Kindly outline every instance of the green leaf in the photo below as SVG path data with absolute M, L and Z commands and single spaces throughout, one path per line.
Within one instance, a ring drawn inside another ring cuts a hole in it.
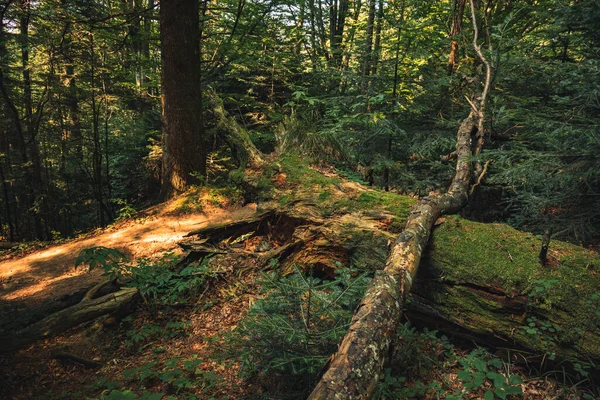
M 521 386 L 508 386 L 503 390 L 505 390 L 507 395 L 517 395 L 522 394 L 522 390 Z
M 485 392 L 484 396 L 484 400 L 494 400 L 494 395 L 493 391 L 489 390 Z
M 523 381 L 521 377 L 518 375 L 514 374 L 509 377 L 509 383 L 512 385 L 518 385 L 523 383 Z

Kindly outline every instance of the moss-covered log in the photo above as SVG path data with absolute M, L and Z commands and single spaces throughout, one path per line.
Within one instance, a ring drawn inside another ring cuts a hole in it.
M 223 104 L 222 100 L 215 91 L 211 91 L 208 96 L 208 104 L 216 118 L 217 122 L 217 132 L 229 146 L 240 170 L 244 170 L 247 167 L 254 168 L 258 168 L 264 164 L 264 156 L 256 147 L 252 141 L 247 130 L 240 125 L 233 117 L 229 116 Z
M 538 253 L 541 239 L 501 224 L 484 224 L 451 217 L 436 230 L 413 289 L 407 312 L 409 320 L 496 348 L 508 349 L 513 353 L 524 351 L 521 355 L 530 362 L 571 362 L 600 364 L 600 277 L 598 273 L 600 258 L 596 253 L 556 240 L 550 247 L 547 266 L 538 264 Z
M 0 352 L 7 352 L 17 350 L 38 340 L 53 337 L 58 335 L 77 325 L 90 321 L 101 316 L 122 313 L 129 309 L 138 296 L 138 290 L 134 288 L 122 288 L 118 291 L 94 298 L 105 286 L 112 282 L 103 282 L 90 290 L 79 303 L 75 305 L 55 313 L 7 337 L 0 338 Z

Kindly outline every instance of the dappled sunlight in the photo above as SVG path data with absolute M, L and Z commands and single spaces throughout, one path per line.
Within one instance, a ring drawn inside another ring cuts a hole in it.
M 64 248 L 59 247 L 57 248 L 53 248 L 49 250 L 41 252 L 41 253 L 36 256 L 37 259 L 44 258 L 52 257 L 56 255 L 60 254 L 64 252 Z
M 0 296 L 0 299 L 9 300 L 14 300 L 19 298 L 28 296 L 36 294 L 60 282 L 78 275 L 81 275 L 87 272 L 87 269 L 81 269 L 80 272 L 73 272 L 59 276 L 55 278 L 43 280 L 27 286 L 20 289 L 15 290 L 4 296 Z
M 175 242 L 181 240 L 183 236 L 183 234 L 179 234 L 175 235 L 171 234 L 160 234 L 158 235 L 149 235 L 147 236 L 143 239 L 137 242 L 147 243 L 156 242 Z
M 125 231 L 120 230 L 108 235 L 108 238 L 113 239 L 117 239 L 122 237 L 124 232 Z
M 178 243 L 188 232 L 211 223 L 228 221 L 237 216 L 249 214 L 255 210 L 255 205 L 231 211 L 214 209 L 209 216 L 203 212 L 190 213 L 176 216 L 168 214 L 175 202 L 169 202 L 163 207 L 158 206 L 150 210 L 150 217 L 133 221 L 125 221 L 110 228 L 103 232 L 95 232 L 88 237 L 78 239 L 29 254 L 19 258 L 10 259 L 0 262 L 1 299 L 32 301 L 34 306 L 48 298 L 54 298 L 69 294 L 98 280 L 99 274 L 90 274 L 82 267 L 75 269 L 75 261 L 80 251 L 93 246 L 100 246 L 116 248 L 134 258 L 141 257 L 152 257 L 168 251 L 180 251 Z

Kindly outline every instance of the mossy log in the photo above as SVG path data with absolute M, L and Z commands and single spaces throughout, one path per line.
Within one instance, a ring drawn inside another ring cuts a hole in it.
M 38 340 L 54 337 L 80 324 L 87 322 L 104 315 L 111 315 L 127 313 L 139 296 L 137 288 L 121 288 L 117 291 L 94 298 L 105 287 L 113 283 L 111 280 L 101 283 L 90 289 L 79 303 L 55 313 L 39 321 L 34 323 L 14 334 L 0 339 L 0 352 L 8 352 L 17 350 Z
M 391 352 L 402 307 L 408 320 L 464 338 L 471 342 L 508 350 L 511 356 L 518 355 L 530 363 L 548 362 L 550 356 L 557 362 L 580 360 L 599 364 L 600 336 L 600 297 L 593 297 L 600 287 L 596 266 L 600 266 L 600 256 L 581 248 L 557 241 L 549 249 L 547 267 L 539 266 L 538 253 L 541 239 L 501 224 L 481 224 L 450 216 L 436 219 L 441 212 L 458 209 L 465 197 L 447 195 L 424 199 L 410 216 L 407 229 L 394 244 L 389 215 L 382 203 L 372 200 L 368 209 L 348 208 L 341 214 L 333 214 L 327 210 L 327 202 L 309 202 L 297 197 L 285 204 L 270 204 L 250 218 L 207 227 L 192 233 L 200 238 L 187 244 L 190 254 L 225 253 L 244 258 L 254 257 L 263 261 L 278 259 L 278 269 L 286 274 L 296 266 L 324 278 L 334 275 L 334 269 L 341 265 L 374 271 L 375 278 L 365 298 L 375 300 L 359 308 L 354 320 L 377 324 L 379 330 L 363 330 L 359 337 L 365 346 L 364 357 L 385 356 Z M 462 125 L 462 147 L 469 142 L 467 135 L 474 125 L 472 120 Z M 245 242 L 270 242 L 274 247 L 254 250 L 245 246 Z M 358 373 L 364 371 L 361 364 L 351 363 L 345 359 L 354 374 L 350 379 L 359 379 Z M 453 185 L 451 191 L 465 195 L 466 184 Z M 372 191 L 370 195 L 377 199 L 391 194 Z M 370 385 L 377 386 L 377 375 L 368 375 Z M 366 312 L 380 312 L 372 320 L 363 317 Z M 433 237 L 427 241 L 423 226 L 427 226 Z M 402 306 L 408 288 L 412 288 L 408 302 Z M 406 257 L 402 257 L 401 246 L 409 246 Z M 388 347 L 376 347 L 378 337 L 382 340 Z M 346 341 L 340 348 L 341 352 L 350 351 Z M 462 164 L 462 176 L 466 178 L 467 165 Z M 423 265 L 415 273 L 420 255 Z M 376 337 L 383 325 L 387 331 Z M 330 362 L 333 366 L 338 358 L 337 354 Z
M 441 330 L 477 343 L 508 351 L 533 364 L 561 364 L 567 367 L 574 362 L 600 365 L 600 277 L 598 273 L 600 257 L 591 251 L 556 240 L 549 249 L 547 266 L 538 264 L 538 252 L 541 238 L 524 233 L 502 224 L 484 224 L 451 217 L 436 229 L 412 292 L 406 315 L 411 322 Z
M 230 148 L 240 170 L 244 170 L 247 167 L 254 168 L 258 168 L 264 164 L 264 156 L 256 147 L 252 141 L 247 130 L 238 123 L 234 117 L 229 116 L 223 104 L 222 100 L 215 91 L 210 91 L 207 97 L 209 109 L 211 109 L 217 122 L 217 132 Z

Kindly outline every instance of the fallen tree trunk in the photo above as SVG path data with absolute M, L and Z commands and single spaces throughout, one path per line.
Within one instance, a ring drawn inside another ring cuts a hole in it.
M 309 399 L 351 399 L 368 398 L 373 392 L 378 382 L 401 316 L 402 306 L 415 278 L 423 251 L 429 239 L 434 223 L 440 215 L 456 212 L 467 204 L 471 175 L 471 138 L 478 125 L 478 118 L 473 111 L 459 126 L 457 138 L 457 160 L 456 173 L 447 194 L 423 198 L 409 217 L 405 230 L 401 233 L 391 249 L 384 269 L 376 273 L 355 313 L 348 332 L 331 361 L 329 367 L 311 394 Z
M 139 296 L 137 288 L 122 288 L 118 291 L 95 298 L 93 297 L 112 281 L 107 281 L 97 285 L 90 290 L 79 303 L 75 305 L 57 312 L 19 331 L 14 334 L 0 339 L 0 352 L 7 352 L 14 351 L 33 343 L 38 340 L 56 336 L 82 323 L 87 322 L 104 315 L 117 314 L 127 312 Z
M 405 230 L 401 233 L 391 249 L 384 270 L 377 273 L 369 286 L 363 299 L 356 310 L 348 332 L 344 338 L 337 352 L 330 361 L 328 368 L 309 397 L 313 400 L 322 399 L 365 399 L 371 396 L 379 380 L 401 317 L 401 310 L 417 273 L 423 251 L 429 240 L 434 223 L 442 215 L 458 211 L 467 204 L 472 175 L 472 155 L 480 152 L 483 145 L 483 122 L 486 98 L 490 87 L 491 75 L 491 67 L 481 52 L 478 42 L 478 33 L 473 0 L 470 0 L 473 28 L 473 46 L 480 60 L 486 66 L 486 81 L 480 97 L 474 103 L 467 99 L 471 105 L 471 111 L 468 117 L 462 121 L 458 129 L 456 150 L 457 160 L 455 175 L 447 193 L 422 199 L 419 204 L 409 217 Z
M 442 331 L 469 341 L 499 349 L 508 349 L 532 365 L 543 368 L 561 362 L 561 369 L 574 363 L 600 365 L 600 300 L 597 296 L 600 280 L 595 266 L 600 264 L 600 259 L 596 253 L 557 240 L 549 251 L 548 266 L 538 265 L 539 238 L 500 224 L 484 224 L 450 217 L 435 232 L 429 249 L 412 290 L 406 313 L 407 318 L 413 323 Z
M 600 318 L 594 312 L 600 309 L 600 299 L 595 304 L 593 295 L 600 286 L 600 278 L 593 267 L 600 264 L 600 258 L 592 252 L 557 240 L 549 251 L 548 267 L 541 267 L 538 262 L 539 239 L 503 224 L 483 224 L 448 216 L 434 221 L 433 239 L 424 256 L 415 282 L 405 278 L 405 287 L 412 288 L 405 315 L 412 323 L 440 330 L 468 341 L 501 349 L 508 349 L 512 358 L 516 355 L 531 364 L 545 363 L 552 354 L 556 362 L 587 361 L 600 365 Z M 340 266 L 351 265 L 365 271 L 379 271 L 385 268 L 389 241 L 395 237 L 389 230 L 389 213 L 377 207 L 371 207 L 330 218 L 321 218 L 319 214 L 321 205 L 298 200 L 276 210 L 275 205 L 248 218 L 210 226 L 194 232 L 200 239 L 184 244 L 191 255 L 213 253 L 223 256 L 240 257 L 252 267 L 259 268 L 272 259 L 278 259 L 277 268 L 284 274 L 292 271 L 295 266 L 324 278 L 334 276 L 334 270 Z M 438 207 L 425 223 L 431 224 L 440 209 L 433 199 L 426 199 L 413 213 L 410 225 L 413 233 L 426 207 Z M 385 340 L 394 340 L 396 324 L 389 321 L 396 316 L 390 312 L 377 319 L 388 326 Z M 448 209 L 459 206 L 442 195 L 438 200 Z M 384 286 L 380 292 L 399 304 L 406 292 L 393 299 Z M 246 243 L 273 243 L 272 247 L 253 248 Z M 413 242 L 415 251 L 422 251 L 426 244 Z M 402 234 L 401 239 L 414 240 L 415 234 Z M 355 196 L 353 192 L 344 192 L 344 196 Z M 554 285 L 546 290 L 548 281 Z

